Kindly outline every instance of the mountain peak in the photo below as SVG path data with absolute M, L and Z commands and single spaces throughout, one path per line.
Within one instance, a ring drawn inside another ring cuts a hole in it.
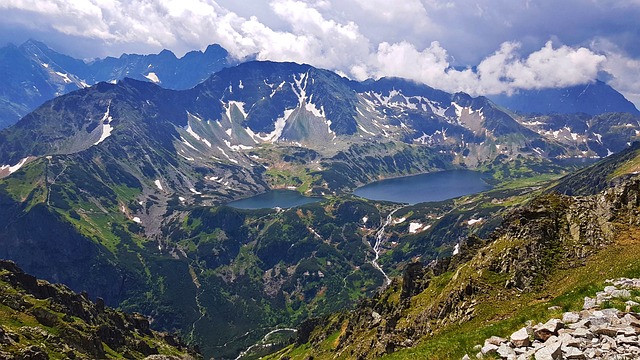
M 163 49 L 158 55 L 160 57 L 164 57 L 173 59 L 177 59 L 176 55 L 171 51 L 167 49 Z
M 513 111 L 524 113 L 534 113 L 549 114 L 553 113 L 566 114 L 583 112 L 592 115 L 598 115 L 610 112 L 626 112 L 640 116 L 640 112 L 634 104 L 627 100 L 624 96 L 609 85 L 599 80 L 563 88 L 523 90 L 511 95 L 498 95 L 490 97 L 494 102 Z

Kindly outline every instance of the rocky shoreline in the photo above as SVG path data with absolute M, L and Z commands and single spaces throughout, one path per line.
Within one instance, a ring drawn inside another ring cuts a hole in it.
M 476 358 L 496 358 L 513 360 L 606 359 L 640 359 L 640 314 L 631 310 L 638 310 L 640 304 L 634 301 L 639 296 L 633 296 L 633 292 L 640 290 L 640 279 L 629 279 L 607 280 L 611 285 L 605 287 L 603 291 L 597 293 L 595 298 L 585 297 L 583 311 L 565 312 L 561 319 L 551 319 L 544 324 L 528 325 L 515 332 L 507 339 L 495 336 L 485 340 L 484 345 L 478 345 L 473 349 L 477 351 Z M 624 306 L 625 311 L 609 306 L 613 303 Z M 464 355 L 463 360 L 471 359 L 470 355 Z

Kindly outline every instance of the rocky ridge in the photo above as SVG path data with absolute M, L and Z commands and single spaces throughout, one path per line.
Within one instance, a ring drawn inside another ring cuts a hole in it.
M 75 359 L 118 358 L 141 359 L 177 359 L 190 360 L 201 358 L 196 351 L 189 348 L 176 336 L 151 330 L 149 319 L 143 315 L 122 313 L 107 307 L 100 297 L 95 302 L 89 301 L 87 293 L 74 293 L 67 286 L 47 282 L 25 273 L 14 263 L 10 261 L 0 260 L 0 359 L 55 359 L 60 358 Z
M 496 357 L 511 360 L 525 360 L 533 358 L 538 360 L 577 359 L 640 359 L 640 314 L 631 310 L 638 310 L 639 303 L 633 300 L 640 300 L 636 295 L 640 289 L 640 279 L 630 279 L 622 278 L 617 280 L 610 280 L 611 286 L 606 286 L 603 291 L 597 293 L 596 298 L 585 297 L 583 311 L 564 312 L 561 319 L 557 318 L 532 326 L 528 325 L 515 332 L 507 339 L 494 336 L 485 340 L 484 344 L 475 346 L 478 351 L 476 358 Z M 624 305 L 624 311 L 608 306 L 616 300 Z M 466 354 L 463 360 L 471 359 Z

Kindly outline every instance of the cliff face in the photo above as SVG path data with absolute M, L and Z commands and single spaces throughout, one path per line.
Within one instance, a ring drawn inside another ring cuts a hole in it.
M 511 211 L 502 224 L 488 239 L 469 238 L 461 244 L 460 252 L 449 259 L 443 259 L 425 266 L 415 262 L 406 268 L 402 280 L 396 278 L 385 291 L 360 304 L 355 311 L 333 315 L 301 329 L 299 343 L 310 342 L 312 348 L 319 348 L 330 339 L 337 354 L 351 358 L 376 358 L 415 344 L 443 331 L 448 331 L 477 317 L 495 317 L 487 308 L 498 299 L 536 294 L 549 285 L 551 275 L 559 271 L 572 271 L 588 264 L 591 258 L 607 247 L 612 246 L 621 232 L 640 227 L 640 177 L 633 177 L 622 180 L 595 195 L 575 197 L 553 193 L 542 195 Z
M 105 307 L 104 301 L 100 297 L 95 303 L 90 301 L 86 293 L 78 294 L 63 285 L 52 284 L 25 273 L 13 262 L 0 260 L 0 358 L 8 359 L 91 358 L 125 358 L 139 359 L 155 355 L 163 355 L 170 359 L 194 359 L 200 356 L 175 336 L 151 330 L 149 320 L 140 314 L 127 314 Z

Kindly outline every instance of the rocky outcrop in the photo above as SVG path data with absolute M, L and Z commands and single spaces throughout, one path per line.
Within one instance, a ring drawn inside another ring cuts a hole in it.
M 502 241 L 508 246 L 490 261 L 489 269 L 497 273 L 510 274 L 505 287 L 526 290 L 542 282 L 553 268 L 570 268 L 579 266 L 592 254 L 611 243 L 615 235 L 614 222 L 636 225 L 640 224 L 640 215 L 637 209 L 640 202 L 640 179 L 636 177 L 624 181 L 596 195 L 588 196 L 574 197 L 553 193 L 538 197 L 525 206 L 512 211 L 505 219 L 502 225 L 493 235 L 494 240 Z
M 92 302 L 86 293 L 77 294 L 64 285 L 52 284 L 25 273 L 13 262 L 0 260 L 0 318 L 10 318 L 14 320 L 0 325 L 0 359 L 49 359 L 50 355 L 55 358 L 103 358 L 116 354 L 126 358 L 139 359 L 152 355 L 162 355 L 162 353 L 179 354 L 181 359 L 193 359 L 200 356 L 186 346 L 183 342 L 173 335 L 156 332 L 150 329 L 149 319 L 139 314 L 130 314 L 119 312 L 105 306 L 102 299 Z
M 640 305 L 631 299 L 631 289 L 640 289 L 640 279 L 620 279 L 612 282 L 613 286 L 607 286 L 603 292 L 599 292 L 596 299 L 586 298 L 583 311 L 565 312 L 561 319 L 551 319 L 545 323 L 525 327 L 513 333 L 508 341 L 494 336 L 486 340 L 483 345 L 478 345 L 479 351 L 475 357 L 496 356 L 501 359 L 527 360 L 533 358 L 537 360 L 580 359 L 640 359 L 640 314 L 631 311 L 632 307 Z M 622 311 L 615 308 L 600 309 L 600 305 L 613 299 L 626 300 L 626 310 Z

